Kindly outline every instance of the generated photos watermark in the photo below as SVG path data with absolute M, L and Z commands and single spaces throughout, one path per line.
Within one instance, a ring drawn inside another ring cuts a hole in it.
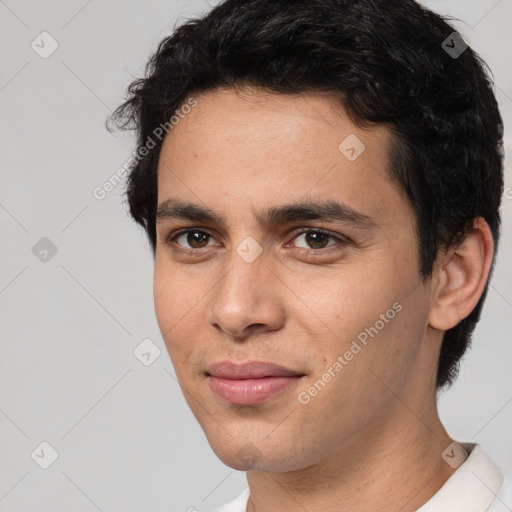
M 92 192 L 94 198 L 101 201 L 112 191 L 115 189 L 133 166 L 147 156 L 151 150 L 157 146 L 156 140 L 161 141 L 170 130 L 179 124 L 179 122 L 191 112 L 193 108 L 197 106 L 197 100 L 192 96 L 188 101 L 175 111 L 174 115 L 166 122 L 161 124 L 153 130 L 152 135 L 155 137 L 148 136 L 145 144 L 133 151 L 130 156 L 118 170 L 113 174 L 100 186 L 96 186 Z
M 340 373 L 354 358 L 358 354 L 367 346 L 369 340 L 377 336 L 404 307 L 399 302 L 395 302 L 384 314 L 380 314 L 379 319 L 371 326 L 366 328 L 357 335 L 357 341 L 353 340 L 348 350 L 345 351 L 343 355 L 339 355 L 337 358 L 315 383 L 306 390 L 302 391 L 298 394 L 298 399 L 301 404 L 306 405 L 324 389 L 328 383 Z

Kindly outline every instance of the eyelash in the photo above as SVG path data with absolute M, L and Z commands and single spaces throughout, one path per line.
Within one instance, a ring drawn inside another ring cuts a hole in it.
M 303 228 L 295 234 L 292 240 L 303 234 L 308 233 L 321 234 L 345 244 L 349 243 L 350 240 L 339 235 L 335 235 L 329 232 L 319 228 Z M 170 245 L 173 244 L 175 239 L 184 234 L 187 234 L 191 232 L 203 234 L 209 237 L 214 238 L 211 234 L 199 228 L 187 228 L 170 234 L 164 240 L 166 245 Z M 312 248 L 308 249 L 298 247 L 301 251 L 309 253 L 322 253 L 331 252 L 328 250 L 338 245 L 336 244 L 324 248 L 316 249 Z M 202 249 L 208 249 L 208 247 L 197 249 L 190 249 L 184 248 L 176 244 L 179 250 L 185 253 L 192 254 L 197 254 Z

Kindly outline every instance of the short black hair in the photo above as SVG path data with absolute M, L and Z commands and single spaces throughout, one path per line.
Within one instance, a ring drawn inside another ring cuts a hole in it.
M 161 42 L 147 64 L 144 78 L 134 80 L 128 88 L 126 101 L 115 110 L 106 126 L 137 130 L 137 149 L 142 149 L 155 132 L 155 128 L 165 125 L 190 95 L 221 88 L 242 88 L 250 85 L 281 94 L 329 92 L 336 96 L 352 120 L 361 127 L 383 124 L 391 129 L 393 136 L 388 174 L 409 199 L 415 211 L 421 277 L 425 280 L 431 276 L 439 248 L 458 244 L 478 217 L 483 217 L 490 226 L 496 249 L 500 230 L 500 206 L 503 189 L 503 125 L 494 93 L 490 71 L 483 61 L 463 40 L 449 23 L 451 18 L 440 16 L 411 0 L 225 0 L 200 17 L 186 21 Z M 131 163 L 126 190 L 131 217 L 145 229 L 155 257 L 156 245 L 157 168 L 162 139 L 158 139 L 153 150 Z M 437 371 L 436 385 L 438 389 L 453 382 L 458 372 L 459 362 L 469 344 L 488 290 L 488 283 L 478 303 L 469 316 L 444 334 Z

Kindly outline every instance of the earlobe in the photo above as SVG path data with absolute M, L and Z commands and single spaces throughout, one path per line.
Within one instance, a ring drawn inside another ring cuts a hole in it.
M 440 261 L 436 270 L 438 274 L 435 285 L 432 290 L 432 305 L 429 318 L 429 325 L 436 329 L 445 331 L 457 325 L 461 320 L 469 315 L 476 305 L 485 288 L 492 264 L 494 249 L 494 244 L 491 231 L 486 221 L 482 218 L 476 218 L 473 227 L 458 246 L 448 249 Z

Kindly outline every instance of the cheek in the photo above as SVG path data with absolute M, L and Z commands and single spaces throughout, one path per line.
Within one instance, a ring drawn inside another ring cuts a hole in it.
M 333 366 L 340 356 L 345 360 L 342 372 L 336 372 L 335 384 L 331 388 L 351 386 L 352 382 L 364 382 L 378 384 L 369 369 L 374 367 L 376 373 L 382 372 L 392 375 L 394 369 L 399 374 L 415 356 L 424 332 L 426 315 L 420 288 L 411 293 L 411 287 L 416 286 L 414 273 L 405 269 L 400 273 L 392 261 L 387 265 L 374 261 L 372 265 L 366 265 L 360 269 L 353 267 L 342 268 L 328 279 L 324 277 L 316 280 L 304 279 L 294 290 L 307 306 L 296 312 L 295 318 L 311 336 L 309 351 L 316 353 L 315 378 L 319 377 Z M 356 396 L 360 394 L 361 389 L 352 389 Z M 302 310 L 307 314 L 300 314 Z
M 200 291 L 191 286 L 189 281 L 183 277 L 183 273 L 175 272 L 169 267 L 164 270 L 156 263 L 155 268 L 153 287 L 155 314 L 162 337 L 165 343 L 173 364 L 179 367 L 183 360 L 187 360 L 191 352 L 193 344 L 193 339 L 197 339 L 197 335 L 194 331 L 194 326 L 198 329 L 199 324 L 198 319 L 194 320 L 194 314 L 197 314 L 200 298 Z
M 197 276 L 191 275 L 184 271 L 180 265 L 159 260 L 157 255 L 154 268 L 153 287 L 155 310 L 158 321 L 164 333 L 174 325 L 180 323 L 187 318 L 189 314 L 193 312 L 195 305 L 200 306 L 200 299 L 205 295 L 205 291 L 208 289 L 206 285 L 198 286 L 199 282 Z
M 297 321 L 309 324 L 313 323 L 329 336 L 340 341 L 333 344 L 335 349 L 342 349 L 345 342 L 355 337 L 366 328 L 372 326 L 395 302 L 400 292 L 382 275 L 384 271 L 375 264 L 361 270 L 353 266 L 344 266 L 337 269 L 329 269 L 329 273 L 318 273 L 318 270 L 305 277 L 296 277 L 292 291 L 300 300 L 297 304 L 300 310 L 296 315 Z

